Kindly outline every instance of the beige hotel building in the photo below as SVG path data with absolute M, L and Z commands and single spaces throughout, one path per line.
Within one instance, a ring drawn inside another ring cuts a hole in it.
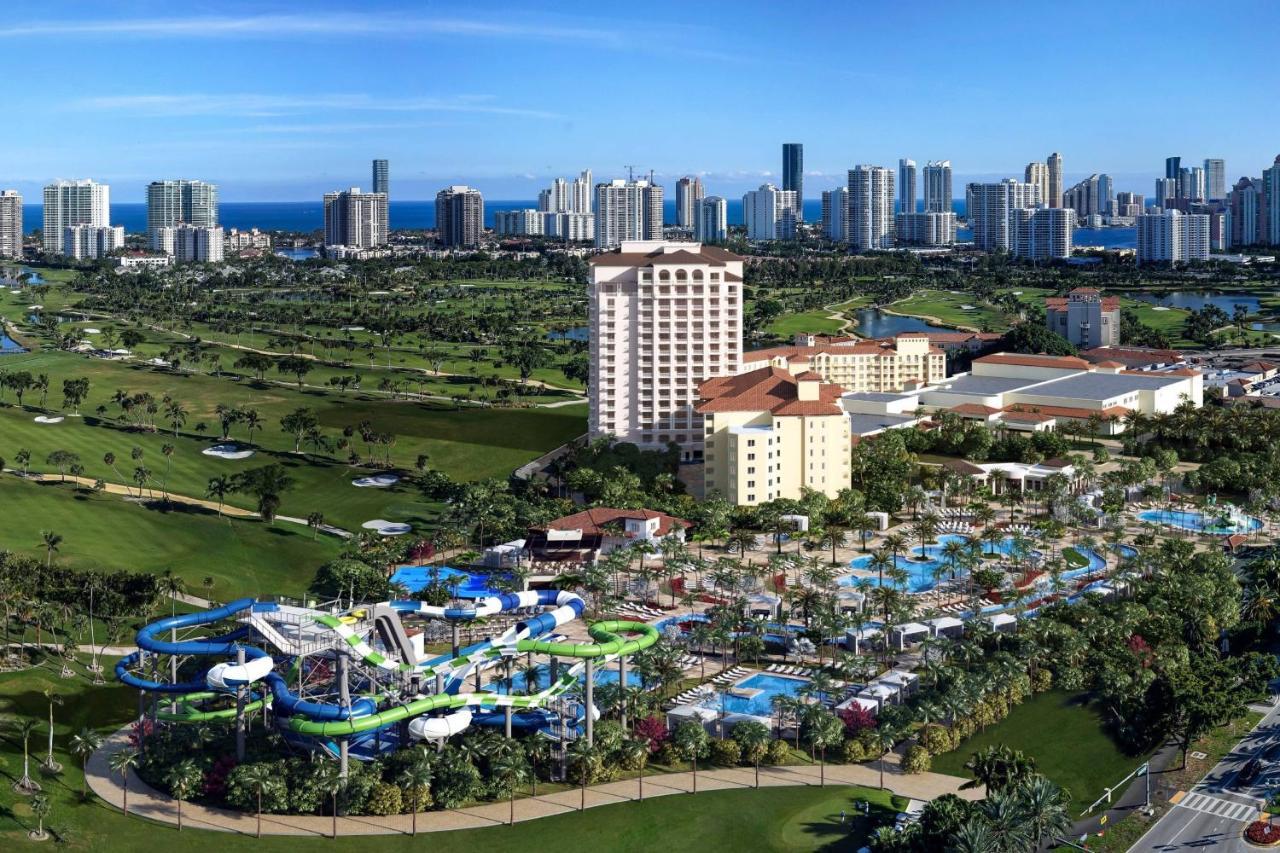
M 937 383 L 946 377 L 946 358 L 944 350 L 934 346 L 926 333 L 903 333 L 889 339 L 870 339 L 797 335 L 795 345 L 756 350 L 744 354 L 742 371 L 749 371 L 768 366 L 778 367 L 793 374 L 814 371 L 825 382 L 832 383 L 850 392 L 896 392 L 912 387 Z
M 590 349 L 589 435 L 592 439 L 607 436 L 648 449 L 661 449 L 673 442 L 680 445 L 684 462 L 703 459 L 703 418 L 696 410 L 699 383 L 709 378 L 739 373 L 742 350 L 742 299 L 743 259 L 727 250 L 698 243 L 643 240 L 623 241 L 619 249 L 592 256 L 589 292 Z

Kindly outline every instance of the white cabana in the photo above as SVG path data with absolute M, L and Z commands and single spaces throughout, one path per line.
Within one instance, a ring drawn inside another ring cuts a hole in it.
M 896 704 L 900 695 L 900 687 L 877 681 L 867 685 L 857 696 L 876 703 L 878 711 L 887 704 Z
M 927 636 L 931 635 L 930 626 L 921 623 L 913 622 L 895 626 L 891 629 L 892 635 L 896 640 L 898 647 L 900 651 L 904 650 L 908 642 L 909 638 L 916 637 Z
M 808 515 L 798 514 L 788 514 L 780 516 L 781 521 L 791 524 L 795 531 L 800 532 L 806 532 L 809 530 L 810 522 Z
M 836 602 L 838 610 L 844 614 L 861 612 L 865 604 L 866 597 L 864 593 L 852 589 L 844 588 L 836 592 Z
M 510 542 L 486 548 L 482 560 L 482 565 L 488 568 L 495 568 L 502 569 L 520 566 L 521 556 L 526 543 L 523 538 Z
M 845 644 L 856 654 L 860 653 L 862 645 L 869 641 L 882 636 L 881 629 L 873 627 L 851 629 L 846 631 Z
M 913 694 L 918 686 L 919 678 L 915 673 L 909 671 L 895 669 L 883 674 L 871 683 L 881 683 L 897 687 L 904 698 Z
M 778 617 L 779 609 L 782 599 L 780 595 L 764 592 L 757 592 L 747 596 L 744 605 L 744 611 L 747 616 L 762 616 L 773 619 Z
M 890 520 L 888 512 L 876 511 L 872 511 L 865 514 L 874 522 L 874 529 L 882 532 L 888 529 L 890 525 Z
M 880 709 L 880 705 L 878 701 L 868 698 L 856 695 L 836 705 L 836 710 L 844 710 L 853 707 L 859 707 L 873 715 L 877 715 Z
M 962 635 L 964 630 L 964 621 L 952 616 L 942 616 L 925 621 L 931 630 L 931 637 L 958 637 Z
M 1016 617 L 1011 614 L 1003 613 L 999 613 L 990 615 L 986 617 L 995 631 L 1008 631 L 1012 630 L 1017 621 Z

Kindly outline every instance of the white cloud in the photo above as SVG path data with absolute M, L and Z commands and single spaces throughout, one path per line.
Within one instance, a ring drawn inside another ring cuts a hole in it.
M 133 116 L 151 117 L 204 116 L 233 117 L 281 117 L 321 110 L 398 113 L 469 113 L 545 119 L 560 118 L 557 114 L 542 110 L 496 104 L 491 96 L 417 97 L 376 98 L 362 94 L 302 95 L 278 95 L 251 93 L 204 94 L 197 93 L 180 95 L 158 94 L 99 96 L 70 101 L 65 107 L 76 110 L 113 111 Z
M 389 14 L 352 15 L 331 13 L 300 15 L 202 16 L 171 18 L 76 21 L 34 21 L 0 26 L 0 38 L 48 36 L 112 36 L 142 38 L 184 37 L 201 39 L 238 38 L 279 39 L 313 35 L 322 36 L 380 35 L 384 36 L 459 35 L 494 38 L 554 40 L 584 40 L 613 43 L 622 41 L 619 33 L 607 30 L 549 24 L 473 19 L 406 17 Z

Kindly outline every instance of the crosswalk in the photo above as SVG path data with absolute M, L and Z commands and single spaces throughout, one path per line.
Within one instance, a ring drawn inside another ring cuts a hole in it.
M 1192 792 L 1184 794 L 1174 800 L 1177 806 L 1213 815 L 1217 817 L 1234 821 L 1251 821 L 1257 813 L 1257 809 L 1250 805 L 1210 796 L 1205 794 Z

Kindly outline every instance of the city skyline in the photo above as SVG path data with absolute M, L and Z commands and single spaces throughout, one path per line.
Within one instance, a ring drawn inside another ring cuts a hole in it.
M 1017 21 L 929 4 L 905 17 L 888 9 L 865 9 L 857 28 L 891 35 L 908 27 L 919 44 L 918 60 L 883 72 L 890 37 L 850 58 L 834 48 L 852 32 L 839 11 L 809 4 L 784 10 L 758 5 L 654 8 L 655 20 L 681 22 L 639 36 L 631 19 L 602 16 L 597 5 L 572 4 L 532 13 L 525 6 L 462 10 L 432 17 L 415 4 L 383 2 L 357 16 L 335 3 L 225 4 L 216 12 L 179 16 L 153 2 L 130 2 L 115 18 L 90 18 L 72 2 L 14 4 L 0 39 L 18 67 L 33 66 L 62 45 L 72 66 L 38 88 L 15 92 L 13 110 L 24 117 L 21 136 L 5 144 L 7 173 L 0 182 L 34 199 L 39 188 L 57 178 L 90 178 L 111 185 L 119 202 L 141 202 L 150 181 L 166 176 L 198 177 L 220 185 L 225 201 L 298 201 L 367 182 L 371 158 L 387 158 L 396 170 L 395 199 L 429 199 L 444 185 L 473 184 L 492 199 L 530 199 L 555 176 L 591 167 L 600 182 L 625 176 L 627 160 L 671 185 L 682 175 L 701 176 L 708 193 L 734 198 L 764 182 L 783 183 L 780 147 L 786 141 L 805 145 L 805 198 L 843 184 L 847 170 L 860 162 L 892 167 L 899 159 L 952 160 L 956 184 L 1020 176 L 1025 163 L 1062 151 L 1067 187 L 1097 172 L 1112 175 L 1116 189 L 1149 193 L 1166 157 L 1226 160 L 1226 183 L 1254 173 L 1276 155 L 1265 111 L 1231 108 L 1264 102 L 1266 61 L 1231 47 L 1242 23 L 1256 18 L 1262 3 L 1238 2 L 1218 11 L 1199 32 L 1203 51 L 1218 58 L 1176 93 L 1144 93 L 1143 134 L 1113 134 L 1108 122 L 1066 124 L 1061 117 L 1087 107 L 1095 115 L 1132 109 L 1130 87 L 1105 84 L 1048 91 L 1049 77 L 1057 78 L 1052 56 L 1075 54 L 1074 32 L 1052 10 L 1021 9 Z M 1159 51 L 1172 20 L 1163 6 L 1086 4 L 1076 14 L 1087 19 L 1091 5 L 1111 23 L 1099 36 L 1098 52 L 1138 56 Z M 673 135 L 633 105 L 652 98 L 650 85 L 677 85 L 692 61 L 717 96 L 674 105 L 683 132 Z M 958 82 L 947 68 L 971 71 L 959 80 L 985 81 L 967 44 L 1033 28 L 1044 36 L 1001 57 L 1001 84 Z M 377 42 L 379 60 L 356 69 L 331 63 L 332 52 L 354 40 Z M 1232 131 L 1184 121 L 1186 98 L 1202 97 L 1215 113 L 1234 115 Z M 769 61 L 776 74 L 742 79 L 739 56 L 813 56 Z M 583 63 L 613 82 L 609 98 L 586 97 L 580 88 Z M 507 83 L 531 63 L 539 64 L 539 85 L 514 92 Z M 992 133 L 1013 100 L 1022 104 L 1017 133 Z M 560 66 L 544 62 L 547 49 L 573 52 L 581 62 Z M 830 108 L 835 85 L 856 92 L 839 112 Z M 93 128 L 94 145 L 66 132 L 70 121 Z M 832 86 L 795 86 L 796 80 L 819 72 Z M 744 112 L 746 103 L 767 104 L 766 118 Z M 182 67 L 184 74 L 157 78 L 155 67 Z M 92 68 L 94 85 L 86 91 L 84 74 Z

